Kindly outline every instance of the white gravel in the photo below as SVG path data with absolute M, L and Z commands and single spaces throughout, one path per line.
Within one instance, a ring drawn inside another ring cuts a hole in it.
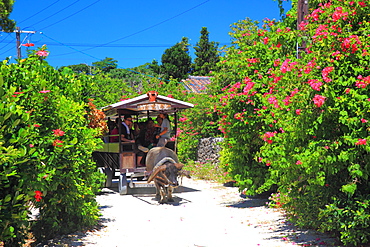
M 60 246 L 94 246 L 99 247 L 134 246 L 147 247 L 184 247 L 205 246 L 209 247 L 250 246 L 339 246 L 334 244 L 335 240 L 325 235 L 312 231 L 298 230 L 284 218 L 283 214 L 280 210 L 267 208 L 265 198 L 242 198 L 236 187 L 228 187 L 208 181 L 189 179 L 184 178 L 183 182 L 174 195 L 175 203 L 160 205 L 154 198 L 154 194 L 142 194 L 147 189 L 137 189 L 136 194 L 124 195 L 119 195 L 116 188 L 106 189 L 96 198 L 101 206 L 101 220 L 104 227 L 99 230 L 73 234 L 64 237 L 59 243 L 63 242 L 68 244 Z M 152 193 L 155 188 L 150 188 Z

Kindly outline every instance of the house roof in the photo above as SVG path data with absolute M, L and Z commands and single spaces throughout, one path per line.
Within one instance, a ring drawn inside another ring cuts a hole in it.
M 190 76 L 186 79 L 181 81 L 184 83 L 186 89 L 191 92 L 196 93 L 205 93 L 207 89 L 207 87 L 211 82 L 211 78 L 213 77 L 205 76 Z
M 156 102 L 150 102 L 148 94 L 143 94 L 143 95 L 130 99 L 117 102 L 107 106 L 101 108 L 107 116 L 117 115 L 119 111 L 124 114 L 136 114 L 145 113 L 148 111 L 143 109 L 139 106 L 154 104 L 154 103 L 158 106 L 165 105 L 169 105 L 170 109 L 165 109 L 164 111 L 169 113 L 177 111 L 182 109 L 193 108 L 194 106 L 193 104 L 172 98 L 161 95 L 156 95 Z M 157 109 L 153 111 L 160 111 L 160 109 Z M 154 110 L 149 110 L 152 111 Z

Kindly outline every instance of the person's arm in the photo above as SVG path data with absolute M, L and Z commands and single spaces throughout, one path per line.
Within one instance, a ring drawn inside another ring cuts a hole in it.
M 131 140 L 124 137 L 124 135 L 121 136 L 121 141 L 126 142 L 136 142 L 133 140 Z
M 129 133 L 122 133 L 121 137 L 121 141 L 124 142 L 136 142 L 133 140 L 131 140 L 126 137 L 128 134 Z
M 164 127 L 162 132 L 157 135 L 156 138 L 159 139 L 160 137 L 161 136 L 165 134 L 166 132 L 167 134 L 168 128 L 169 127 Z

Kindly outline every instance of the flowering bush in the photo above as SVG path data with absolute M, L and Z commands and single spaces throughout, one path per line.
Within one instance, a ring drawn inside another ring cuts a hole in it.
M 368 123 L 369 93 L 368 89 L 370 56 L 369 52 L 370 32 L 369 4 L 362 1 L 333 0 L 326 3 L 318 4 L 307 17 L 307 21 L 299 24 L 301 30 L 294 30 L 295 5 L 282 23 L 266 20 L 262 28 L 247 19 L 234 24 L 232 33 L 234 46 L 227 50 L 225 58 L 220 64 L 221 68 L 215 79 L 222 93 L 218 109 L 220 116 L 220 129 L 226 137 L 222 156 L 223 164 L 229 164 L 229 171 L 237 181 L 241 189 L 246 189 L 247 194 L 264 192 L 276 184 L 280 193 L 285 199 L 284 208 L 298 225 L 323 229 L 338 232 L 344 244 L 358 244 L 368 242 L 368 226 L 360 228 L 360 224 L 348 225 L 351 220 L 356 221 L 356 215 L 334 213 L 335 207 L 348 204 L 349 210 L 355 211 L 360 209 L 364 218 L 369 217 L 370 213 L 369 209 L 360 205 L 367 203 L 370 185 L 368 179 L 370 172 L 367 140 L 369 127 Z M 338 226 L 328 227 L 327 215 L 331 215 L 331 220 L 340 222 Z M 297 56 L 297 45 L 306 44 L 305 49 Z M 334 203 L 337 198 L 341 203 Z
M 2 189 L 0 195 L 0 238 L 7 246 L 20 246 L 30 228 L 28 220 L 28 208 L 31 204 L 40 209 L 40 216 L 33 228 L 33 233 L 39 240 L 74 231 L 86 226 L 94 225 L 98 219 L 98 209 L 94 194 L 99 190 L 100 182 L 100 175 L 91 159 L 91 152 L 98 147 L 100 141 L 95 138 L 97 130 L 88 128 L 88 122 L 85 117 L 87 108 L 87 101 L 83 101 L 78 91 L 80 80 L 71 78 L 57 71 L 46 63 L 44 59 L 48 54 L 45 47 L 31 54 L 28 58 L 20 60 L 17 64 L 7 64 L 3 62 L 0 66 L 0 159 L 1 163 L 0 174 L 0 185 Z

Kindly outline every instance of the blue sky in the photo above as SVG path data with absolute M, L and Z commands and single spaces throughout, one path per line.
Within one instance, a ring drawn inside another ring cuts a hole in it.
M 247 17 L 261 22 L 264 18 L 275 19 L 280 19 L 277 2 L 270 0 L 197 0 L 179 1 L 167 0 L 151 1 L 147 0 L 135 1 L 113 0 L 16 0 L 11 16 L 17 23 L 21 30 L 37 32 L 33 34 L 21 34 L 21 43 L 33 43 L 37 46 L 47 45 L 50 54 L 47 60 L 50 65 L 57 67 L 82 63 L 89 64 L 110 57 L 118 61 L 119 68 L 130 68 L 138 66 L 155 59 L 159 62 L 164 51 L 178 42 L 184 37 L 188 37 L 191 45 L 195 46 L 199 40 L 201 27 L 208 27 L 210 41 L 216 41 L 222 45 L 230 43 L 230 25 Z M 17 57 L 15 35 L 14 33 L 0 33 L 0 58 L 4 59 L 9 56 Z M 27 52 L 25 47 L 22 47 L 22 57 L 26 56 Z M 290 9 L 290 4 L 286 3 L 285 7 Z M 193 49 L 190 53 L 193 57 Z

